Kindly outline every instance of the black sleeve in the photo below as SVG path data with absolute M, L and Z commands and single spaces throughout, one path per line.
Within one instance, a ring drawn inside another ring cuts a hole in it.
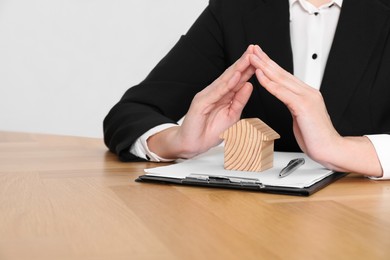
M 122 161 L 135 161 L 140 159 L 128 153 L 129 149 L 136 139 L 152 127 L 165 123 L 176 123 L 187 111 L 194 95 L 212 82 L 225 70 L 228 65 L 225 60 L 223 34 L 216 13 L 212 7 L 213 0 L 210 5 L 206 8 L 189 30 L 186 35 L 183 35 L 169 53 L 160 61 L 143 82 L 127 90 L 119 102 L 110 110 L 103 123 L 105 143 L 110 150 L 118 155 Z

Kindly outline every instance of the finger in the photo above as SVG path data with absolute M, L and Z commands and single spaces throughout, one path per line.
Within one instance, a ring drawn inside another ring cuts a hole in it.
M 254 69 L 249 59 L 250 55 L 253 55 L 253 50 L 254 46 L 252 44 L 241 57 L 231 66 L 217 79 L 211 84 L 203 90 L 196 95 L 194 99 L 197 101 L 192 103 L 199 104 L 200 107 L 204 107 L 206 105 L 218 102 L 220 100 L 231 91 L 235 92 L 238 88 L 252 76 L 254 72 Z
M 255 69 L 252 65 L 245 70 L 245 71 L 241 73 L 241 77 L 237 84 L 233 87 L 231 91 L 233 95 L 229 95 L 232 94 L 230 93 L 225 94 L 225 98 L 224 99 L 228 100 L 230 103 L 232 99 L 231 99 L 235 94 L 237 92 L 243 87 L 254 74 L 255 73 Z
M 229 95 L 233 95 L 235 93 L 231 90 L 239 84 L 241 77 L 241 73 L 237 71 L 232 75 L 232 77 L 226 82 L 220 82 L 215 88 L 211 88 L 204 92 L 202 96 L 203 97 L 205 102 L 211 104 L 216 103 L 222 101 L 227 98 L 228 98 Z
M 229 118 L 231 122 L 235 122 L 240 118 L 241 114 L 251 95 L 253 88 L 252 84 L 248 82 L 246 82 L 246 83 L 242 85 L 240 89 L 235 93 L 229 93 L 230 97 L 231 98 L 225 98 L 224 102 L 220 101 L 216 105 L 214 109 L 213 114 L 218 114 L 218 110 L 225 110 L 227 111 L 227 115 Z
M 241 90 L 237 91 L 231 103 L 229 114 L 234 117 L 239 117 L 241 114 L 251 95 L 253 88 L 252 84 L 248 82 L 247 82 L 239 89 Z
M 281 68 L 275 63 L 270 60 L 267 61 L 261 58 L 257 55 L 253 55 L 249 58 L 253 66 L 258 69 L 261 69 L 262 71 L 268 78 L 276 83 L 282 84 L 287 86 L 288 84 L 289 77 L 288 76 L 288 72 L 285 71 Z
M 250 67 L 251 65 L 249 58 L 254 52 L 254 45 L 250 45 L 247 49 L 238 60 L 227 69 L 219 78 L 221 80 L 228 80 L 236 70 L 242 73 Z
M 231 91 L 236 91 L 237 86 L 241 86 L 245 82 L 254 74 L 254 67 L 251 65 L 249 53 L 253 53 L 249 47 L 247 51 L 243 56 L 238 60 L 230 67 L 217 79 L 208 87 L 202 91 L 204 95 L 210 97 L 213 102 L 214 102 L 221 98 L 225 95 Z
M 266 54 L 259 46 L 255 46 L 254 49 L 254 55 L 258 57 L 262 62 L 263 60 L 263 66 L 265 66 L 272 70 L 274 70 L 281 74 L 285 72 L 289 73 L 283 69 Z
M 301 90 L 307 86 L 301 81 L 290 73 L 285 70 L 272 60 L 268 56 L 265 52 L 263 52 L 259 46 L 254 46 L 254 56 L 251 57 L 251 61 L 256 68 L 262 69 L 265 74 L 272 80 L 291 89 L 292 90 L 297 93 L 300 93 Z
M 302 89 L 302 86 L 294 81 L 287 75 L 271 68 L 264 64 L 264 62 L 254 55 L 251 59 L 256 68 L 259 70 L 256 74 L 258 79 L 262 78 L 261 84 L 274 94 L 268 87 L 273 86 L 277 86 L 284 89 L 277 90 L 280 91 L 287 91 L 292 95 L 297 96 L 302 95 L 305 89 Z
M 249 56 L 254 54 L 254 46 L 252 45 L 250 45 L 247 49 L 242 55 L 231 67 L 231 69 L 240 71 L 241 72 L 242 72 L 248 68 L 248 66 L 250 66 Z
M 268 78 L 268 76 L 264 74 L 262 70 L 261 69 L 257 69 L 255 73 L 261 85 L 269 92 L 281 101 L 288 106 L 289 106 L 292 101 L 296 100 L 296 95 L 287 88 L 281 85 L 276 83 Z
M 286 89 L 283 89 L 283 87 L 269 79 L 267 75 L 265 75 L 261 69 L 257 69 L 255 73 L 257 78 L 259 82 L 267 91 L 276 96 L 277 96 L 277 94 L 283 91 L 285 92 L 290 90 Z
M 237 92 L 243 85 L 244 84 L 250 80 L 253 76 L 255 74 L 255 70 L 257 70 L 252 66 L 251 66 L 248 68 L 243 72 L 242 72 L 240 80 L 236 86 L 232 89 L 232 92 Z
M 236 64 L 236 69 L 241 72 L 241 78 L 239 82 L 235 88 L 234 87 L 233 91 L 236 91 L 241 88 L 244 83 L 245 83 L 254 75 L 256 68 L 251 64 L 250 57 L 253 55 L 254 45 L 250 45 L 247 50 L 245 54 L 242 57 L 242 59 L 246 62 Z M 241 69 L 243 68 L 242 65 L 246 66 L 244 70 Z M 231 67 L 234 68 L 234 66 Z

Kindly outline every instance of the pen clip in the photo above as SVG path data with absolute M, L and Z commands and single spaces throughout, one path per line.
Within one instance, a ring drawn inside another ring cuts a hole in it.
M 185 178 L 185 180 L 207 183 L 212 184 L 225 184 L 230 185 L 251 186 L 255 186 L 260 188 L 264 188 L 266 186 L 261 183 L 259 179 L 255 178 L 235 177 L 227 176 L 215 175 L 211 175 L 201 174 L 191 173 L 190 175 Z
M 279 176 L 280 177 L 285 177 L 287 176 L 297 169 L 306 162 L 304 158 L 297 158 L 295 159 L 290 160 L 286 167 L 285 167 L 280 171 Z

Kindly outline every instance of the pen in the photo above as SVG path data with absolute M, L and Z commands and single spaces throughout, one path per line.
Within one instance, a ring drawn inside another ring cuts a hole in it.
M 304 158 L 298 158 L 290 161 L 287 165 L 287 166 L 282 169 L 279 174 L 279 177 L 285 177 L 292 173 L 294 171 L 305 163 L 305 162 Z

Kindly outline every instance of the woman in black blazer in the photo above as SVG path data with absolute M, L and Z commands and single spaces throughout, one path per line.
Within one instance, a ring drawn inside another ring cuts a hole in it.
M 292 0 L 211 0 L 208 6 L 190 29 L 140 84 L 129 89 L 122 98 L 111 110 L 104 121 L 105 144 L 125 162 L 143 159 L 129 152 L 131 147 L 138 138 L 154 127 L 165 124 L 174 124 L 186 114 L 183 124 L 165 129 L 153 134 L 147 140 L 148 149 L 162 158 L 189 158 L 207 150 L 220 142 L 219 134 L 241 118 L 259 117 L 281 135 L 281 139 L 275 142 L 275 151 L 303 151 L 316 161 L 333 170 L 358 172 L 366 175 L 390 178 L 390 169 L 388 161 L 383 159 L 389 151 L 372 143 L 368 136 L 378 136 L 385 142 L 390 143 L 390 118 L 390 8 L 387 0 L 354 0 L 334 1 L 342 4 L 341 11 L 319 90 L 307 85 L 293 75 L 294 69 L 290 33 L 290 11 Z M 331 2 L 309 0 L 314 4 Z

